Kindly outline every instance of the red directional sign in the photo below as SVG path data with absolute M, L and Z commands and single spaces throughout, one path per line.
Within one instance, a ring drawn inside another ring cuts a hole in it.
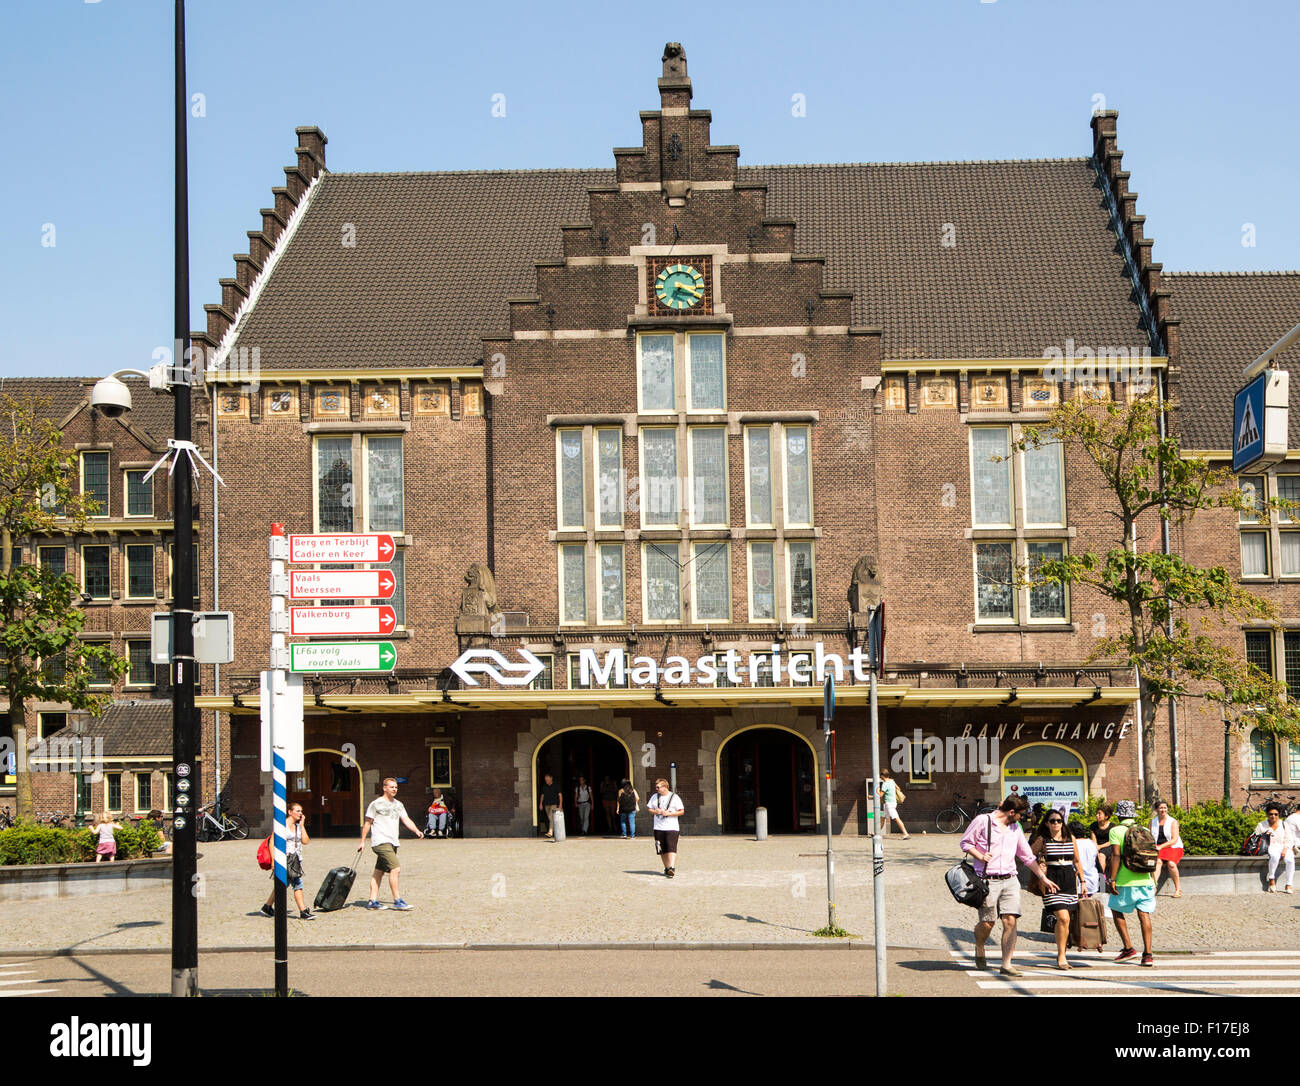
M 395 580 L 391 571 L 380 569 L 363 570 L 291 571 L 290 576 L 290 599 L 342 599 L 351 598 L 374 599 L 390 599 L 395 593 Z
M 389 534 L 325 534 L 321 535 L 289 535 L 290 562 L 300 564 L 358 562 L 390 562 L 395 552 L 393 537 Z
M 390 634 L 396 627 L 396 614 L 394 608 L 387 605 L 374 606 L 312 607 L 290 607 L 290 634 L 297 636 L 343 635 L 355 634 L 360 635 Z

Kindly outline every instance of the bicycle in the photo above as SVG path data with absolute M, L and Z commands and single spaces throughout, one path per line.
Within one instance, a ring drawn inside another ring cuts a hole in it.
M 10 808 L 6 806 L 0 809 L 0 830 L 8 829 L 13 825 L 15 821 Z
M 249 835 L 249 822 L 241 815 L 221 812 L 215 817 L 213 811 L 217 804 L 211 803 L 198 809 L 196 813 L 199 819 L 196 829 L 197 839 L 202 842 L 221 841 L 228 837 L 234 840 L 245 840 Z
M 936 826 L 941 833 L 952 833 L 961 832 L 975 817 L 995 811 L 996 805 L 984 801 L 977 802 L 973 813 L 967 810 L 962 801 L 970 801 L 971 797 L 955 792 L 953 805 L 936 815 Z
M 1246 800 L 1240 808 L 1242 814 L 1262 813 L 1270 803 L 1277 803 L 1282 809 L 1281 816 L 1285 818 L 1296 807 L 1296 795 L 1283 796 L 1275 790 L 1268 795 L 1262 798 L 1256 803 L 1252 804 L 1251 800 L 1254 794 L 1250 789 L 1246 789 Z

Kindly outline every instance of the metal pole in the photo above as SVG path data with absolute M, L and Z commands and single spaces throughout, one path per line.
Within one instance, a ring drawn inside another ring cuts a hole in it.
M 828 926 L 832 932 L 836 927 L 834 873 L 834 864 L 832 814 L 832 734 L 828 720 L 825 730 L 825 781 L 826 803 L 825 817 L 827 845 L 826 857 L 827 861 Z
M 273 834 L 274 894 L 274 980 L 276 997 L 288 997 L 287 951 L 287 865 L 286 850 L 287 785 L 284 752 L 277 743 L 276 712 L 277 701 L 287 684 L 283 666 L 287 655 L 285 631 L 287 626 L 285 597 L 282 593 L 287 576 L 285 559 L 287 543 L 283 524 L 272 524 L 269 548 L 270 562 L 270 617 L 271 643 L 267 676 L 267 699 L 266 714 L 269 746 L 272 761 L 274 830 Z
M 173 687 L 173 781 L 189 780 L 198 754 L 198 730 L 195 719 L 194 694 L 196 667 L 193 655 L 193 499 L 191 487 L 191 463 L 176 463 L 173 478 L 174 550 L 172 596 L 173 655 L 171 664 Z M 174 436 L 177 441 L 191 441 L 191 403 L 189 381 L 189 319 L 186 97 L 184 0 L 175 0 L 175 45 L 174 348 L 172 390 L 174 405 Z M 196 830 L 188 793 L 175 788 L 173 816 L 172 935 L 172 996 L 197 996 L 197 959 Z
M 876 997 L 884 997 L 887 989 L 886 978 L 887 959 L 886 952 L 884 860 L 884 839 L 880 823 L 882 819 L 879 815 L 872 839 L 873 855 L 873 888 Z M 880 781 L 879 758 L 879 724 L 877 694 L 877 677 L 874 665 L 870 671 L 869 692 L 872 769 L 873 783 Z

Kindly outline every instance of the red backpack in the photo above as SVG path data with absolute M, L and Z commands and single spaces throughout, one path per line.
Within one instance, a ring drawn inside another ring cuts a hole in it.
M 257 855 L 257 861 L 261 869 L 266 870 L 270 870 L 273 866 L 271 844 L 272 838 L 269 836 L 262 841 L 258 848 Z

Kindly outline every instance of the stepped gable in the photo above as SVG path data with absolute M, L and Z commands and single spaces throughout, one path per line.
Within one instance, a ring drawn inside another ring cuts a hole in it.
M 1180 394 L 1180 425 L 1183 447 L 1202 450 L 1230 450 L 1234 394 L 1243 385 L 1242 370 L 1300 321 L 1300 271 L 1237 273 L 1169 273 L 1165 278 L 1172 292 L 1173 311 L 1182 319 L 1183 370 Z M 1300 345 L 1293 345 L 1279 357 L 1279 367 L 1295 372 L 1300 366 Z M 1300 411 L 1293 409 L 1290 415 L 1289 448 L 1300 449 Z
M 726 244 L 730 253 L 787 254 L 820 264 L 824 276 L 799 309 L 825 292 L 831 305 L 810 322 L 825 325 L 847 298 L 846 324 L 883 328 L 884 360 L 1036 358 L 1070 340 L 1092 348 L 1161 346 L 1169 326 L 1168 299 L 1115 143 L 1115 113 L 1095 116 L 1091 155 L 1064 160 L 739 166 L 740 148 L 711 142 L 711 111 L 691 108 L 692 90 L 682 47 L 669 42 L 663 57 L 659 110 L 641 112 L 641 145 L 613 148 L 615 169 L 326 174 L 323 136 L 318 129 L 299 129 L 299 162 L 237 262 L 236 279 L 223 281 L 222 305 L 208 306 L 209 329 L 195 336 L 215 348 L 240 316 L 229 346 L 259 350 L 262 371 L 473 365 L 484 356 L 482 338 L 527 329 L 618 328 L 619 323 L 590 324 L 602 306 L 525 317 L 517 303 L 534 304 L 557 273 L 644 247 L 643 227 L 654 224 L 659 244 Z M 289 220 L 301 209 L 290 239 L 283 236 Z M 808 277 L 793 270 L 800 290 Z

